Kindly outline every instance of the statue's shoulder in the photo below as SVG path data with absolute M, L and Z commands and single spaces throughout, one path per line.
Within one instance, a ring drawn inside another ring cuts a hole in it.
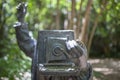
M 83 41 L 77 41 L 79 40 L 76 41 L 81 47 L 86 48 L 86 46 Z

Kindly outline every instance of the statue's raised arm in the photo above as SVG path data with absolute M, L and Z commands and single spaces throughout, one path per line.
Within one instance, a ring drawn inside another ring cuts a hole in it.
M 80 69 L 78 69 L 80 72 L 79 77 L 78 75 L 76 80 L 92 80 L 92 68 L 90 64 L 88 63 L 87 62 L 87 58 L 88 56 L 86 47 L 84 43 L 80 41 L 70 40 L 72 41 L 67 41 L 66 44 L 69 54 L 68 55 L 70 56 L 70 60 L 74 63 L 75 63 L 75 65 Z
M 36 44 L 36 40 L 34 39 L 33 38 L 31 34 L 28 30 L 27 23 L 25 23 L 24 19 L 27 12 L 27 3 L 22 2 L 22 3 L 19 4 L 16 9 L 17 9 L 17 13 L 16 14 L 18 22 L 17 21 L 14 25 L 15 28 L 17 41 L 20 48 L 26 55 L 32 58 L 33 58 L 35 48 Z
M 20 3 L 17 7 L 17 13 L 16 13 L 18 21 L 20 22 L 24 22 L 24 19 L 27 12 L 27 3 L 21 2 L 23 3 Z

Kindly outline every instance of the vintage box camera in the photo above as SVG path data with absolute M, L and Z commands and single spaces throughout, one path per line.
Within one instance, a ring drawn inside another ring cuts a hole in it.
M 38 36 L 37 46 L 36 51 L 37 70 L 37 75 L 65 75 L 63 76 L 67 75 L 71 75 L 75 74 L 74 64 L 72 63 L 66 55 L 67 51 L 68 52 L 66 48 L 65 42 L 68 40 L 74 40 L 74 32 L 71 30 L 42 30 L 44 31 L 39 31 Z

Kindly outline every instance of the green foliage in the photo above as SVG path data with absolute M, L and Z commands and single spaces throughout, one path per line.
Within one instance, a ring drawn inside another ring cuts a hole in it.
M 93 76 L 94 76 L 99 79 L 99 78 L 103 80 L 105 80 L 104 77 L 104 75 L 103 74 L 99 72 L 93 71 Z
M 24 72 L 28 71 L 27 72 L 29 71 L 30 73 L 31 66 L 30 68 L 31 63 L 31 59 L 28 58 L 24 55 L 26 54 L 22 54 L 24 53 L 20 52 L 18 48 L 15 47 L 18 45 L 14 45 L 14 47 L 13 47 L 9 50 L 9 54 L 8 54 L 5 56 L 1 58 L 0 59 L 1 64 L 0 65 L 0 77 L 7 77 L 11 80 L 15 80 L 16 76 L 17 78 L 21 78 L 21 74 L 20 76 L 21 73 L 24 74 Z
M 31 59 L 27 58 L 24 53 L 20 51 L 16 42 L 15 31 L 13 27 L 13 23 L 16 21 L 15 14 L 15 7 L 16 5 L 14 0 L 2 0 L 4 1 L 0 1 L 0 17 L 1 15 L 0 20 L 0 34 L 1 32 L 0 37 L 0 80 L 2 76 L 3 77 L 8 77 L 9 79 L 10 80 L 15 80 L 16 77 L 20 78 L 20 73 L 24 73 L 26 71 L 30 71 Z
M 120 2 L 117 0 L 109 0 L 111 1 L 106 1 L 106 7 L 103 7 L 103 5 L 102 6 L 103 8 L 101 9 L 104 10 L 101 15 L 100 14 L 99 21 L 97 27 L 97 28 L 93 42 L 92 47 L 91 54 L 92 52 L 91 56 L 111 57 L 119 58 L 120 57 L 119 53 L 120 54 L 120 29 L 119 24 L 120 26 L 120 10 L 118 10 L 118 8 L 120 9 Z M 94 8 L 96 11 L 96 13 L 98 8 Z M 95 19 L 93 15 L 92 20 L 93 18 Z M 96 5 L 94 6 L 96 7 Z M 99 44 L 98 42 L 99 40 Z
M 18 4 L 18 3 L 23 1 L 28 2 L 28 12 L 25 19 L 28 24 L 30 30 L 33 31 L 34 37 L 37 38 L 37 34 L 38 30 L 49 29 L 54 29 L 56 20 L 56 6 L 57 0 L 0 0 L 0 77 L 8 77 L 11 79 L 9 80 L 14 80 L 15 76 L 20 77 L 20 73 L 24 73 L 26 71 L 30 71 L 31 60 L 21 51 L 20 50 L 16 42 L 15 31 L 13 27 L 13 25 L 16 21 L 16 7 Z M 103 11 L 99 17 L 98 21 L 97 30 L 96 30 L 93 42 L 91 51 L 90 56 L 112 57 L 120 57 L 120 12 L 120 4 L 119 0 L 105 0 L 106 2 L 106 7 L 103 5 L 102 0 L 94 0 L 93 3 L 92 8 L 91 6 L 90 22 L 88 31 L 90 31 L 94 23 L 98 13 L 100 13 L 101 6 Z M 67 10 L 69 14 L 69 12 L 71 9 L 71 0 L 60 0 L 59 9 L 61 15 L 60 20 L 60 26 L 64 24 L 64 20 L 68 17 Z M 82 6 L 80 18 L 84 18 L 84 15 L 87 3 L 88 0 L 84 0 Z M 82 0 L 75 0 L 77 1 L 76 5 L 76 9 L 77 13 L 79 12 L 80 4 Z

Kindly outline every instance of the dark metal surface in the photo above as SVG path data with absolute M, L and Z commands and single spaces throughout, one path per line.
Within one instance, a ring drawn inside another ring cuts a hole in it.
M 58 50 L 57 52 L 57 47 L 63 48 L 66 52 L 66 48 L 65 41 L 69 39 L 69 40 L 73 40 L 74 38 L 74 34 L 72 30 L 46 30 L 44 31 L 39 31 L 38 35 L 37 50 L 36 48 L 38 57 L 38 63 L 44 63 L 48 62 L 47 63 L 51 61 L 58 60 L 66 60 L 66 58 L 64 54 L 58 53 L 56 53 L 60 51 Z
M 23 2 L 24 3 L 20 3 L 17 7 L 17 16 L 18 22 L 14 25 L 16 32 L 16 36 L 18 44 L 21 50 L 28 56 L 32 58 L 32 72 L 31 77 L 32 75 L 32 80 L 70 80 L 90 80 L 92 73 L 92 67 L 88 65 L 85 71 L 81 69 L 78 68 L 85 64 L 80 64 L 88 62 L 84 59 L 79 61 L 82 62 L 80 63 L 79 64 L 78 58 L 82 56 L 83 57 L 85 57 L 87 54 L 86 50 L 87 51 L 85 47 L 81 46 L 81 44 L 80 42 L 79 46 L 74 39 L 74 32 L 71 30 L 47 30 L 39 31 L 38 34 L 37 46 L 36 44 L 36 40 L 32 38 L 33 37 L 29 35 L 29 32 L 26 23 L 24 22 L 24 18 L 26 14 L 27 10 L 27 4 Z M 71 49 L 71 46 L 69 47 L 64 43 L 68 40 L 67 45 L 73 44 L 72 45 L 74 44 L 74 48 L 73 46 Z M 76 45 L 73 43 L 75 43 L 78 45 Z M 77 54 L 77 58 L 76 56 Z M 71 77 L 72 75 L 72 79 Z M 72 58 L 73 57 L 75 58 Z M 46 76 L 47 75 L 49 76 Z
M 36 50 L 37 56 L 37 67 L 39 71 L 37 72 L 43 75 L 63 75 L 61 76 L 70 75 L 68 76 L 73 75 L 76 73 L 75 67 L 74 69 L 73 65 L 75 63 L 70 62 L 69 58 L 66 56 L 65 51 L 67 54 L 66 44 L 64 43 L 68 40 L 74 40 L 74 32 L 71 30 L 42 30 L 44 31 L 39 31 L 38 35 L 37 50 L 36 48 L 37 52 Z M 69 67 L 68 65 L 69 63 Z

